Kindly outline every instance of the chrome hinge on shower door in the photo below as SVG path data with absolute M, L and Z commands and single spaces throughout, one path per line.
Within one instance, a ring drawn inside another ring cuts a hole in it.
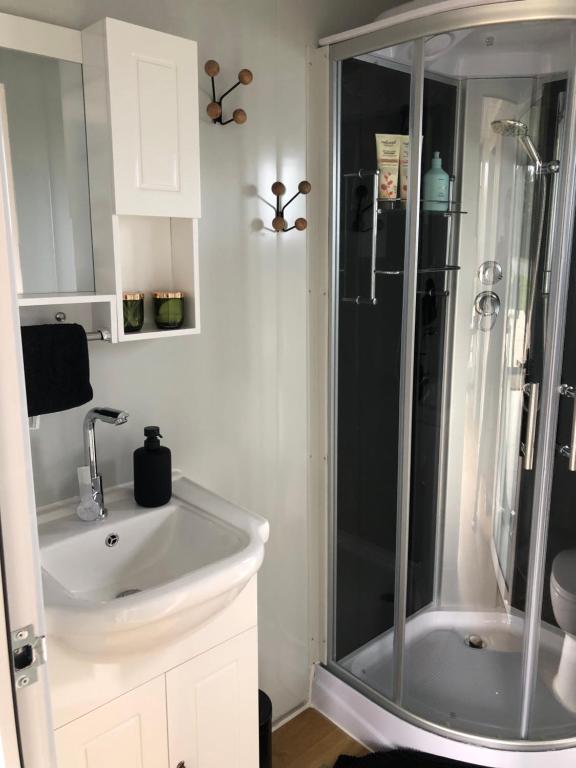
M 37 681 L 37 668 L 46 662 L 46 636 L 36 635 L 33 624 L 11 631 L 11 642 L 12 664 L 16 688 L 21 689 Z

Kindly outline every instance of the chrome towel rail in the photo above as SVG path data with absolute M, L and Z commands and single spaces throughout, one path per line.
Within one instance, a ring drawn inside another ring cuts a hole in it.
M 95 331 L 86 332 L 87 341 L 102 341 L 111 342 L 111 332 L 106 329 L 99 329 Z
M 111 333 L 108 329 L 99 329 L 95 331 L 85 331 L 87 341 L 100 341 L 111 342 L 112 338 Z M 54 318 L 57 323 L 64 323 L 66 320 L 66 313 L 62 311 L 55 312 Z

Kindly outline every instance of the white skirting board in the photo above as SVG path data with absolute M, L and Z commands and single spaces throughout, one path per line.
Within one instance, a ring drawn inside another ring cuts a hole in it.
M 321 666 L 317 664 L 312 681 L 311 705 L 360 742 L 374 750 L 389 748 L 393 746 L 412 748 L 461 761 L 496 768 L 573 768 L 576 764 L 576 749 L 569 749 L 541 752 L 516 752 L 508 750 L 497 750 L 474 746 L 433 734 L 404 721 L 371 701 Z

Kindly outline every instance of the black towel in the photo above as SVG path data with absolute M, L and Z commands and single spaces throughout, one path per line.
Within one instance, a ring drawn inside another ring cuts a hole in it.
M 465 763 L 412 750 L 394 750 L 390 751 L 374 753 L 360 758 L 341 755 L 336 762 L 333 768 L 475 768 L 471 764 Z
M 77 324 L 47 324 L 41 325 L 25 326 L 21 327 L 28 411 L 29 416 L 51 413 L 76 407 L 88 402 L 94 397 L 89 377 L 89 358 L 86 334 L 82 326 Z

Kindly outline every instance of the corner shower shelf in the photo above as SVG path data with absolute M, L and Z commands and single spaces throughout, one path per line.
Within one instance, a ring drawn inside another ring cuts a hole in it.
M 420 208 L 421 212 L 428 215 L 437 216 L 465 215 L 468 212 L 461 210 L 459 203 L 454 202 L 450 203 L 450 207 L 445 210 L 427 210 L 423 207 L 425 203 L 444 203 L 447 201 L 435 201 L 420 201 Z M 407 201 L 399 198 L 395 199 L 380 199 L 379 197 L 378 202 L 379 207 L 378 214 L 387 214 L 393 212 L 405 212 Z

